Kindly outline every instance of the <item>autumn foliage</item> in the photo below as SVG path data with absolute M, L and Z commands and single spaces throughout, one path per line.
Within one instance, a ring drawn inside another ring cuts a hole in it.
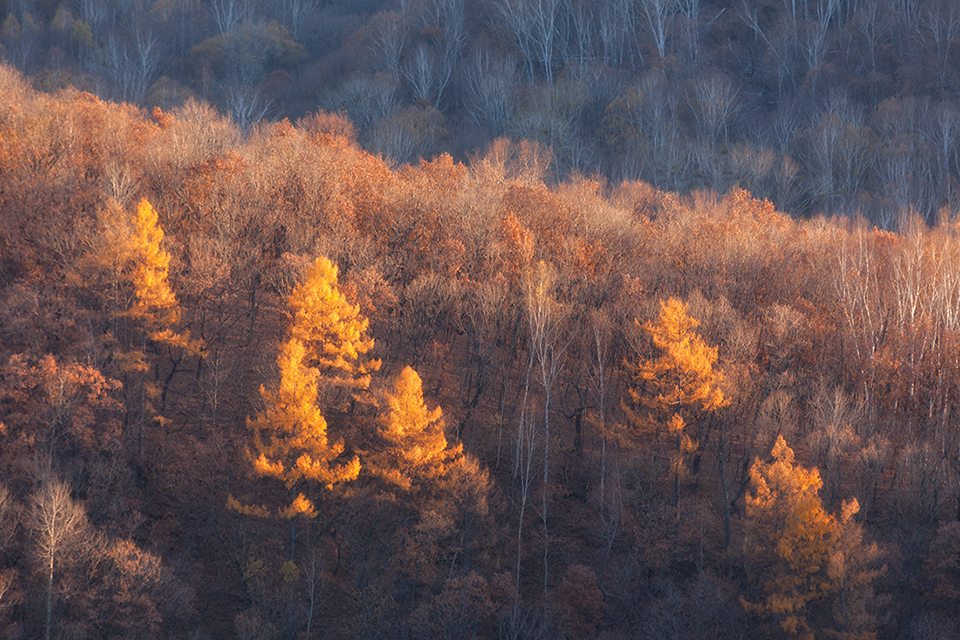
M 0 476 L 0 636 L 269 638 L 436 637 L 933 637 L 951 637 L 960 587 L 953 555 L 960 463 L 956 418 L 960 413 L 960 228 L 949 210 L 934 228 L 906 215 L 896 234 L 843 218 L 796 219 L 745 191 L 668 193 L 641 182 L 610 183 L 580 176 L 557 182 L 545 145 L 500 140 L 474 159 L 448 157 L 397 167 L 365 152 L 339 117 L 320 114 L 297 123 L 264 123 L 243 133 L 210 106 L 193 100 L 152 116 L 76 92 L 40 93 L 0 66 Z M 58 505 L 77 517 L 43 534 L 54 487 Z M 41 535 L 63 542 L 51 559 Z
M 246 422 L 253 435 L 253 447 L 248 453 L 257 475 L 280 480 L 290 489 L 305 481 L 327 487 L 356 478 L 361 470 L 358 456 L 345 457 L 343 443 L 329 439 L 327 422 L 318 403 L 320 385 L 345 385 L 359 390 L 369 386 L 369 371 L 379 367 L 378 361 L 360 361 L 374 345 L 367 333 L 367 320 L 359 315 L 358 309 L 346 301 L 337 288 L 337 271 L 328 259 L 320 257 L 316 260 L 302 283 L 296 286 L 287 301 L 292 319 L 277 359 L 280 380 L 275 389 L 260 388 L 265 409 Z M 280 512 L 289 515 L 313 510 L 301 493 L 290 507 Z

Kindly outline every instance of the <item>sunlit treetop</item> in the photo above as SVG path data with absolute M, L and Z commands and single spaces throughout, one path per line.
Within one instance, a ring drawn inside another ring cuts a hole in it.
M 387 409 L 381 421 L 380 434 L 386 445 L 381 456 L 374 456 L 375 472 L 389 481 L 405 489 L 410 489 L 418 480 L 435 479 L 446 474 L 453 462 L 462 455 L 462 444 L 450 448 L 444 432 L 444 422 L 441 408 L 429 409 L 423 399 L 422 381 L 414 369 L 408 366 L 399 374 L 393 391 L 385 393 Z
M 661 353 L 660 357 L 642 363 L 637 372 L 638 376 L 656 390 L 655 398 L 646 402 L 658 407 L 676 409 L 682 407 L 688 407 L 700 412 L 714 411 L 730 403 L 720 388 L 724 377 L 715 367 L 718 357 L 717 348 L 708 346 L 695 330 L 699 322 L 687 314 L 687 305 L 672 297 L 667 302 L 662 302 L 659 317 L 656 323 L 646 322 L 643 326 Z
M 179 332 L 174 329 L 181 317 L 178 301 L 168 282 L 170 254 L 160 247 L 164 237 L 157 212 L 147 200 L 143 199 L 139 203 L 134 219 L 133 235 L 130 241 L 130 250 L 134 263 L 132 278 L 136 300 L 130 312 L 131 316 L 140 319 L 150 339 L 158 343 L 180 347 L 195 355 L 199 355 L 203 349 L 202 341 L 191 340 L 188 332 Z
M 324 257 L 318 257 L 309 270 L 303 282 L 296 287 L 287 300 L 293 319 L 289 334 L 291 338 L 301 341 L 309 351 L 308 360 L 311 366 L 319 370 L 329 383 L 356 389 L 368 389 L 372 372 L 380 368 L 380 360 L 365 359 L 365 355 L 373 349 L 374 341 L 369 335 L 369 321 L 363 317 L 358 306 L 349 302 L 339 288 L 337 267 Z

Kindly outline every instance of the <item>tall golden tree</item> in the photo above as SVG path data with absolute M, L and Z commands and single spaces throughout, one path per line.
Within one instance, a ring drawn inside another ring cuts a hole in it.
M 662 303 L 657 323 L 645 322 L 643 327 L 660 353 L 659 357 L 644 361 L 638 366 L 626 363 L 633 376 L 633 383 L 628 390 L 630 402 L 625 408 L 632 425 L 637 432 L 655 431 L 659 433 L 663 424 L 675 440 L 676 449 L 671 458 L 671 472 L 674 478 L 675 502 L 679 507 L 679 480 L 688 473 L 687 457 L 700 454 L 702 444 L 697 430 L 699 420 L 706 414 L 726 406 L 730 402 L 720 388 L 724 379 L 723 374 L 715 368 L 718 356 L 717 348 L 708 346 L 695 330 L 699 322 L 687 314 L 687 305 L 674 298 Z
M 372 372 L 377 371 L 382 363 L 366 356 L 374 347 L 374 340 L 368 335 L 369 321 L 362 314 L 358 305 L 351 304 L 339 289 L 337 267 L 324 257 L 318 257 L 309 270 L 303 283 L 295 288 L 287 300 L 293 320 L 289 330 L 289 338 L 301 341 L 307 350 L 309 365 L 318 370 L 321 376 L 320 381 L 325 388 L 339 386 L 357 390 L 369 389 Z
M 252 432 L 252 448 L 247 452 L 257 475 L 281 480 L 290 491 L 304 483 L 315 483 L 330 488 L 335 484 L 355 479 L 361 470 L 358 456 L 344 457 L 345 447 L 341 441 L 332 441 L 328 436 L 328 426 L 319 406 L 321 384 L 345 385 L 353 389 L 367 389 L 371 373 L 379 368 L 380 361 L 366 358 L 374 343 L 368 332 L 368 320 L 361 315 L 357 306 L 349 303 L 338 288 L 336 267 L 322 256 L 313 264 L 302 283 L 295 287 L 287 302 L 293 319 L 277 359 L 281 379 L 274 389 L 261 388 L 264 407 L 255 417 L 247 419 L 247 426 Z M 301 492 L 289 506 L 280 511 L 280 516 L 291 517 L 299 513 L 313 514 L 313 505 Z M 231 499 L 231 505 L 243 511 L 250 511 Z M 263 509 L 255 509 L 256 514 L 265 515 Z
M 142 460 L 145 424 L 149 419 L 162 422 L 162 414 L 168 388 L 185 356 L 203 356 L 204 341 L 190 338 L 190 332 L 179 328 L 181 313 L 179 303 L 169 281 L 170 254 L 163 248 L 164 233 L 156 210 L 143 198 L 132 216 L 122 210 L 118 203 L 111 201 L 103 212 L 100 246 L 92 261 L 101 269 L 109 269 L 113 294 L 115 333 L 121 317 L 131 319 L 133 332 L 129 343 L 118 343 L 117 361 L 127 377 L 125 384 L 128 394 L 130 423 L 137 425 L 137 449 Z M 161 356 L 164 352 L 169 359 L 169 367 L 162 381 L 160 372 Z M 120 304 L 121 292 L 130 290 L 132 302 Z M 150 380 L 146 374 L 153 367 L 156 374 Z
M 142 199 L 138 205 L 134 220 L 134 228 L 130 243 L 130 256 L 133 261 L 132 283 L 134 287 L 135 301 L 128 314 L 140 321 L 148 338 L 158 344 L 183 348 L 193 355 L 199 354 L 202 348 L 202 342 L 190 340 L 189 332 L 178 332 L 175 328 L 181 317 L 178 301 L 168 282 L 170 254 L 161 247 L 164 235 L 157 213 L 147 199 Z

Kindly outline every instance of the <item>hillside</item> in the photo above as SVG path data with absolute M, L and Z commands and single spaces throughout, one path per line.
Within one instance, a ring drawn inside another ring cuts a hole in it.
M 664 190 L 685 193 L 708 188 L 723 194 L 737 185 L 787 211 L 807 215 L 862 215 L 881 228 L 895 230 L 901 210 L 911 206 L 931 225 L 942 207 L 957 210 L 956 189 L 960 176 L 960 8 L 950 0 L 736 0 L 399 0 L 395 2 L 343 0 L 161 0 L 146 2 L 126 0 L 4 0 L 0 2 L 0 55 L 44 91 L 74 86 L 105 99 L 125 101 L 147 110 L 180 108 L 191 98 L 208 102 L 247 131 L 258 120 L 296 120 L 320 109 L 350 117 L 363 149 L 400 164 L 447 153 L 462 162 L 500 137 L 540 142 L 555 151 L 548 179 L 563 180 L 573 172 L 602 175 L 611 181 L 642 180 Z
M 767 638 L 776 636 L 938 638 L 956 633 L 960 416 L 960 228 L 945 209 L 934 226 L 908 211 L 895 234 L 846 217 L 793 218 L 741 188 L 676 195 L 643 182 L 551 175 L 551 152 L 541 144 L 498 139 L 462 164 L 445 155 L 410 165 L 393 165 L 364 150 L 349 119 L 324 113 L 241 128 L 202 101 L 147 112 L 70 88 L 42 93 L 10 66 L 0 68 L 0 634 L 6 637 L 228 638 L 429 637 Z

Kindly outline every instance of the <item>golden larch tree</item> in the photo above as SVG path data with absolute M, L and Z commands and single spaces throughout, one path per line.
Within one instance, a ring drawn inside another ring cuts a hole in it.
M 345 445 L 340 441 L 332 441 L 328 436 L 328 426 L 320 408 L 320 387 L 321 383 L 345 385 L 353 389 L 367 389 L 371 372 L 379 369 L 380 361 L 363 358 L 373 347 L 373 340 L 368 335 L 368 320 L 361 315 L 357 306 L 349 303 L 337 287 L 337 269 L 326 258 L 320 257 L 313 264 L 302 283 L 295 287 L 288 300 L 292 321 L 277 359 L 280 378 L 278 385 L 271 390 L 262 385 L 263 410 L 246 422 L 253 436 L 248 455 L 258 476 L 280 479 L 290 491 L 304 482 L 315 483 L 330 488 L 335 484 L 355 479 L 361 470 L 358 456 L 344 457 Z M 279 511 L 282 517 L 315 513 L 313 505 L 301 492 L 289 506 Z M 263 515 L 267 513 L 263 508 L 242 507 L 232 497 L 229 505 L 241 511 Z
M 745 552 L 750 565 L 760 577 L 761 602 L 756 604 L 743 601 L 747 610 L 766 616 L 775 616 L 782 630 L 790 637 L 814 638 L 808 618 L 808 605 L 830 593 L 831 582 L 826 572 L 837 528 L 835 519 L 823 509 L 819 493 L 823 484 L 818 471 L 795 464 L 794 452 L 779 435 L 771 453 L 773 460 L 767 463 L 756 458 L 750 470 L 750 490 L 746 497 L 746 527 Z
M 121 369 L 130 376 L 125 382 L 130 403 L 128 408 L 136 425 L 138 457 L 143 458 L 145 421 L 149 418 L 162 424 L 164 420 L 162 415 L 168 388 L 184 356 L 203 356 L 204 345 L 202 340 L 191 339 L 189 331 L 177 329 L 181 319 L 179 303 L 169 283 L 170 254 L 163 248 L 164 233 L 156 210 L 143 198 L 132 216 L 123 213 L 118 204 L 111 202 L 104 213 L 104 227 L 101 231 L 101 250 L 105 258 L 93 259 L 103 268 L 109 259 L 114 294 L 115 324 L 122 316 L 131 319 L 134 331 L 130 344 L 118 344 L 117 359 Z M 123 311 L 118 310 L 121 280 L 132 289 L 132 303 Z M 160 379 L 160 356 L 164 349 L 169 357 L 170 368 L 162 383 Z M 156 376 L 150 381 L 146 376 L 152 365 Z
M 372 373 L 380 368 L 380 361 L 366 357 L 373 348 L 375 342 L 368 334 L 370 321 L 361 314 L 359 306 L 349 302 L 339 288 L 337 267 L 325 258 L 319 256 L 309 270 L 303 283 L 295 288 L 289 297 L 288 304 L 293 320 L 289 332 L 289 338 L 301 341 L 307 350 L 309 365 L 319 371 L 324 387 L 341 386 L 357 390 L 369 389 Z
M 657 323 L 646 322 L 642 326 L 660 353 L 659 357 L 642 362 L 639 366 L 626 363 L 633 377 L 633 383 L 628 390 L 630 402 L 625 408 L 635 431 L 642 432 L 652 431 L 659 432 L 662 425 L 666 425 L 669 434 L 675 438 L 676 449 L 671 458 L 671 472 L 674 478 L 675 502 L 679 507 L 679 479 L 688 473 L 687 456 L 700 454 L 701 442 L 696 430 L 698 421 L 706 414 L 726 406 L 730 402 L 720 388 L 724 380 L 723 374 L 715 368 L 718 357 L 717 347 L 709 347 L 695 330 L 699 322 L 687 314 L 687 305 L 674 298 L 662 303 Z
M 861 526 L 852 519 L 860 507 L 855 499 L 843 504 L 840 519 L 824 511 L 819 493 L 823 483 L 816 468 L 808 469 L 795 463 L 794 452 L 779 435 L 767 463 L 756 458 L 749 472 L 750 488 L 746 496 L 745 553 L 749 572 L 759 580 L 760 602 L 741 601 L 748 611 L 775 619 L 784 636 L 794 638 L 835 637 L 850 640 L 875 638 L 877 619 L 873 610 L 886 600 L 873 592 L 873 582 L 884 570 L 878 566 L 879 552 L 876 544 L 864 542 Z M 833 625 L 815 624 L 814 619 L 825 621 L 827 617 L 814 615 L 815 605 L 825 610 L 832 600 Z
M 439 406 L 431 411 L 424 402 L 421 378 L 414 369 L 408 366 L 397 377 L 393 391 L 385 394 L 387 410 L 382 419 L 379 433 L 386 445 L 383 450 L 373 457 L 375 473 L 406 490 L 411 489 L 414 484 L 423 480 L 434 480 L 446 474 L 454 463 L 462 454 L 462 444 L 450 447 L 444 432 L 444 423 L 442 410 Z
M 132 281 L 136 300 L 128 314 L 140 321 L 148 338 L 158 344 L 183 348 L 192 355 L 200 354 L 203 346 L 201 342 L 190 340 L 188 332 L 177 332 L 174 328 L 180 321 L 180 309 L 177 299 L 168 282 L 170 254 L 161 247 L 164 236 L 157 213 L 148 200 L 144 199 L 139 202 L 134 219 L 133 235 L 130 241 L 130 255 L 133 261 Z

